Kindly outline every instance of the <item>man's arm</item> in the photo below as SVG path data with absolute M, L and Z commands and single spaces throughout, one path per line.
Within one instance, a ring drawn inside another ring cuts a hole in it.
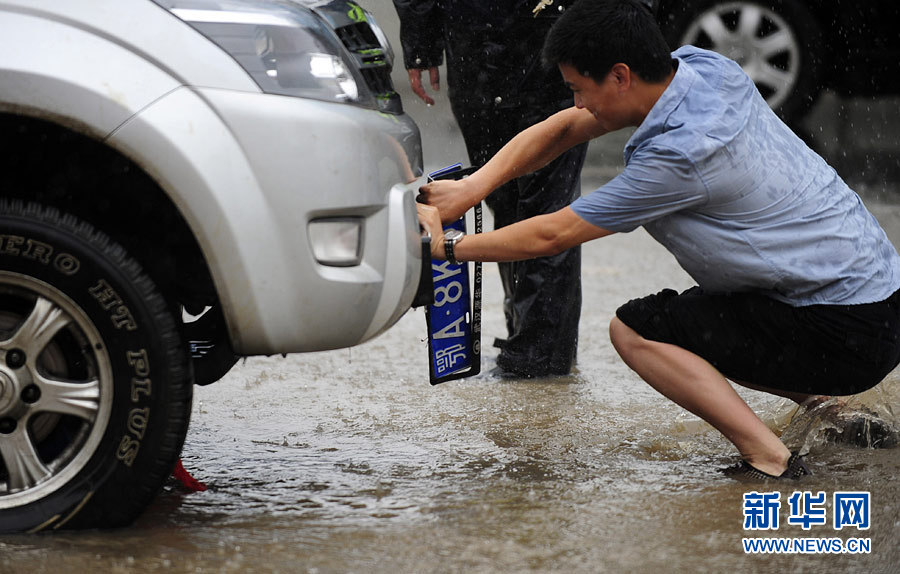
M 591 240 L 609 235 L 613 232 L 589 223 L 577 215 L 569 206 L 556 212 L 537 216 L 509 225 L 494 231 L 466 236 L 454 246 L 454 257 L 460 261 L 515 261 L 556 254 Z M 444 239 L 439 211 L 431 206 L 419 204 L 418 209 L 420 222 L 432 234 L 431 247 L 433 259 L 445 260 Z
M 541 168 L 570 148 L 606 133 L 590 112 L 573 107 L 559 112 L 519 133 L 511 140 L 486 164 L 467 178 L 459 180 L 441 180 L 421 186 L 418 201 L 437 207 L 444 222 L 452 222 L 462 216 L 468 209 L 484 199 L 496 188 L 511 180 Z

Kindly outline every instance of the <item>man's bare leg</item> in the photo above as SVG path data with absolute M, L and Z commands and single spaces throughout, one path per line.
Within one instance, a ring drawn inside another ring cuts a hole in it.
M 737 393 L 725 377 L 709 363 L 697 355 L 675 345 L 646 340 L 617 318 L 613 318 L 610 327 L 610 335 L 614 346 L 621 357 L 641 378 L 666 397 L 708 422 L 736 446 L 743 459 L 759 470 L 776 476 L 785 471 L 791 453 L 775 434 L 766 426 Z

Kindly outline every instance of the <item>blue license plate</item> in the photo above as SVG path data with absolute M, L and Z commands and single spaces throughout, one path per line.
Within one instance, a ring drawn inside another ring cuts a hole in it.
M 480 372 L 481 291 L 482 271 L 480 262 L 475 262 L 473 275 L 470 279 L 469 263 L 465 262 L 455 265 L 446 261 L 432 260 L 434 302 L 426 307 L 426 319 L 428 330 L 430 381 L 432 385 L 475 375 Z M 458 164 L 430 174 L 428 180 L 443 179 L 458 179 L 472 173 L 472 168 L 464 169 Z M 443 227 L 445 231 L 453 228 L 466 232 L 466 221 L 464 217 Z M 482 212 L 480 204 L 475 207 L 475 233 L 480 233 L 482 226 Z

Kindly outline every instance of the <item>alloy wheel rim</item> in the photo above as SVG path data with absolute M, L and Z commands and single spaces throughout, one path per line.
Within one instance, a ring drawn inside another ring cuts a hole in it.
M 0 509 L 16 507 L 47 497 L 67 483 L 85 467 L 99 446 L 110 418 L 113 398 L 112 367 L 107 350 L 94 324 L 72 300 L 53 286 L 26 275 L 0 271 Z
M 690 44 L 718 52 L 738 62 L 757 87 L 770 106 L 775 110 L 785 102 L 799 81 L 800 47 L 797 36 L 785 20 L 771 9 L 749 2 L 731 2 L 717 5 L 699 15 L 681 38 L 681 44 Z

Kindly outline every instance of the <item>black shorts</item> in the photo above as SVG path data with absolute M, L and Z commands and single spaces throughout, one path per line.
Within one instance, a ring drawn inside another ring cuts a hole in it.
M 859 393 L 876 385 L 900 362 L 900 291 L 880 303 L 853 305 L 818 305 L 794 307 L 761 295 L 748 293 L 707 293 L 697 286 L 680 294 L 671 289 L 626 303 L 617 310 L 618 318 L 646 339 L 677 345 L 707 360 L 729 379 L 757 386 L 807 394 L 846 395 Z

